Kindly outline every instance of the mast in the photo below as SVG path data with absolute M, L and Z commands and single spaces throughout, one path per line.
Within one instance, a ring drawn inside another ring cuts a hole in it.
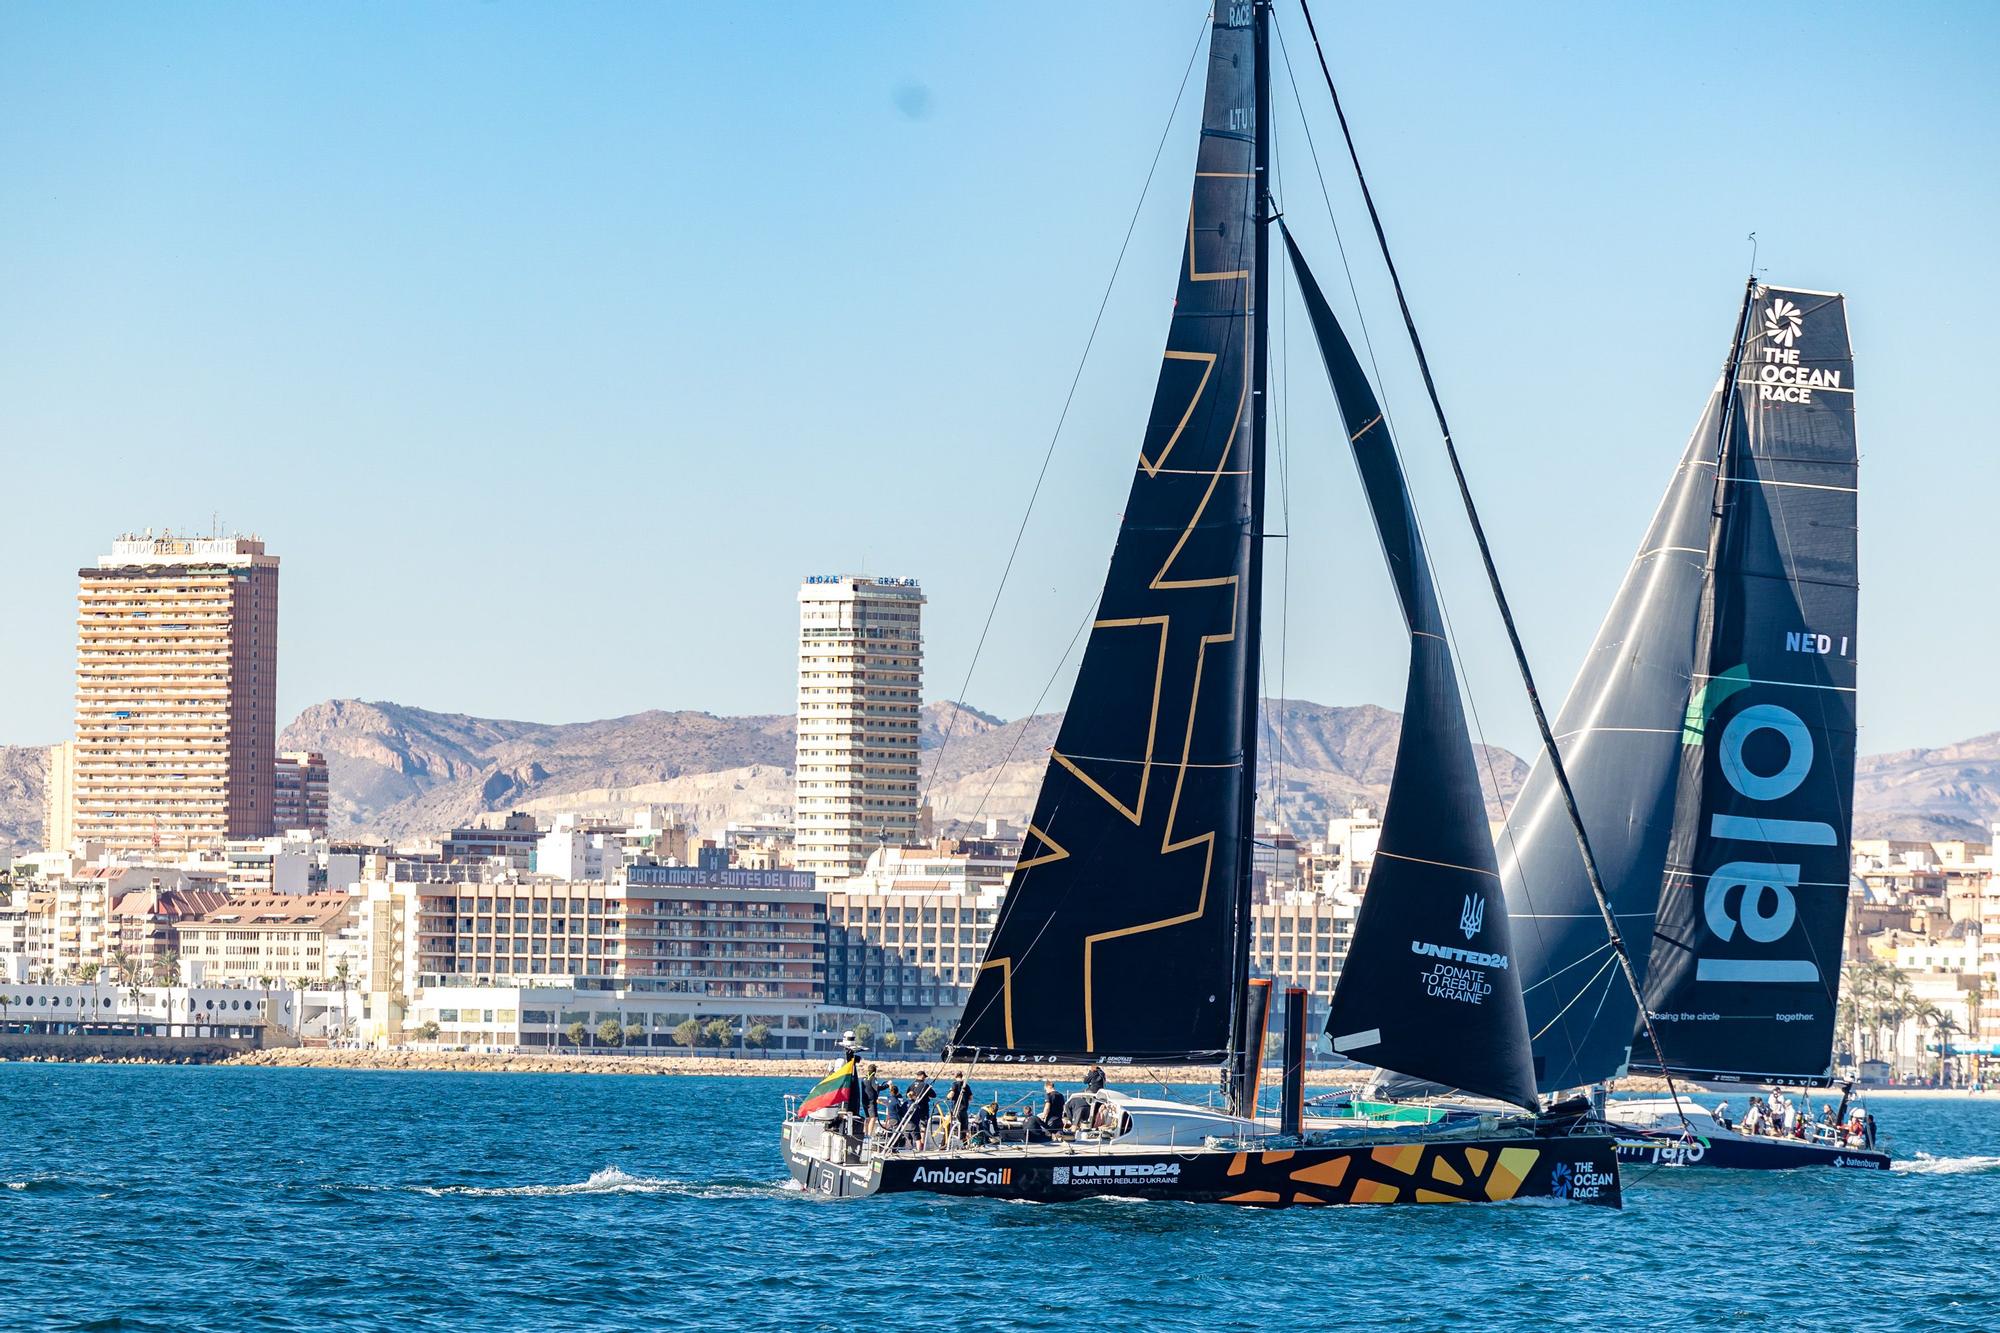
M 1723 398 L 1719 415 L 1716 451 L 1716 476 L 1711 509 L 1706 574 L 1702 587 L 1699 627 L 1712 627 L 1717 593 L 1719 562 L 1722 556 L 1737 451 L 1734 446 L 1734 429 L 1741 393 L 1739 383 L 1747 327 L 1757 283 L 1754 271 L 1747 278 L 1728 358 L 1725 364 Z
M 1229 1093 L 1232 1113 L 1242 1116 L 1254 1115 L 1255 1065 L 1263 1056 L 1243 1030 L 1241 1015 L 1249 984 L 1252 925 L 1252 890 L 1257 832 L 1255 775 L 1259 726 L 1259 682 L 1266 484 L 1269 291 L 1270 159 L 1269 0 L 1254 0 L 1254 129 L 1253 152 L 1255 231 L 1251 305 L 1251 435 L 1250 524 L 1245 616 L 1249 669 L 1242 694 L 1242 846 L 1234 888 L 1235 959 L 1232 1009 Z
M 1267 0 L 1228 0 L 1211 15 L 1207 79 L 1186 231 L 1158 378 L 1095 617 L 1007 893 L 950 1049 L 956 1057 L 1003 1063 L 1067 1060 L 1198 1065 L 1220 1071 L 1234 1099 L 1241 1058 L 1252 1044 L 1243 1034 L 1254 765 L 1264 409 L 1262 321 L 1266 150 L 1259 119 L 1270 93 L 1261 71 Z

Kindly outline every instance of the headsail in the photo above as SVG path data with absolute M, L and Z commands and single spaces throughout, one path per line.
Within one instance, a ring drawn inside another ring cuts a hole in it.
M 1053 748 L 1020 860 L 951 1051 L 991 1061 L 1124 1057 L 1158 1063 L 1219 1061 L 1229 1050 L 1238 978 L 1241 898 L 1247 892 L 1246 793 L 1250 788 L 1245 699 L 1255 702 L 1256 622 L 1252 595 L 1257 471 L 1253 438 L 1254 304 L 1258 258 L 1256 18 L 1251 4 L 1217 5 L 1199 150 L 1176 304 L 1153 406 L 1102 597 L 1064 722 Z
M 1841 295 L 1767 287 L 1757 292 L 1732 382 L 1736 400 L 1720 461 L 1710 580 L 1701 599 L 1694 641 L 1697 673 L 1682 722 L 1676 811 L 1645 994 L 1670 1068 L 1702 1079 L 1808 1080 L 1828 1077 L 1848 886 L 1855 744 L 1858 462 L 1853 407 L 1853 361 Z
M 1714 485 L 1715 444 L 1724 397 L 1720 381 L 1553 727 L 1621 934 L 1635 941 L 1631 961 L 1643 980 L 1673 817 L 1682 721 L 1692 671 L 1693 625 L 1702 588 Z M 1608 1080 L 1625 1068 L 1638 1008 L 1612 953 L 1571 825 L 1545 756 L 1538 760 L 1515 804 L 1498 850 L 1532 1036 L 1537 1085 L 1546 1092 Z
M 1432 576 L 1401 466 L 1376 395 L 1288 230 L 1285 242 L 1328 370 L 1409 631 L 1411 660 L 1401 735 L 1373 871 L 1330 1008 L 1328 1029 L 1336 1052 L 1403 1074 L 1537 1109 L 1526 1022 L 1510 931 L 1466 721 Z

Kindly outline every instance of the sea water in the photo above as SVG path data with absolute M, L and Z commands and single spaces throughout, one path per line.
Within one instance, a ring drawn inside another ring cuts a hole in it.
M 2000 1329 L 2000 1103 L 1949 1097 L 1879 1100 L 1873 1108 L 1900 1162 L 1895 1172 L 1738 1173 L 1628 1168 L 1625 1211 L 1559 1204 L 1262 1210 L 1110 1199 L 1061 1205 L 907 1196 L 832 1203 L 791 1188 L 776 1148 L 782 1098 L 799 1080 L 0 1064 L 0 1327 L 143 1330 L 774 1328 L 913 1333 L 983 1329 L 1646 1328 Z

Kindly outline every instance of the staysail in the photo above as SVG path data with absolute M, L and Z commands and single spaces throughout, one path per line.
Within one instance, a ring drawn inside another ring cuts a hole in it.
M 1620 931 L 1636 942 L 1631 961 L 1643 980 L 1674 812 L 1681 730 L 1693 667 L 1693 633 L 1706 562 L 1717 436 L 1724 397 L 1719 383 L 1553 727 Z M 1625 1069 L 1637 1018 L 1637 1004 L 1612 952 L 1560 794 L 1545 756 L 1537 760 L 1514 806 L 1498 849 L 1532 1038 L 1537 1085 L 1545 1092 L 1600 1083 Z
M 983 1060 L 1128 1059 L 1155 1063 L 1218 1062 L 1230 1051 L 1248 884 L 1247 842 L 1257 631 L 1255 596 L 1258 490 L 1253 383 L 1259 358 L 1254 335 L 1259 248 L 1256 140 L 1260 86 L 1256 16 L 1250 3 L 1216 6 L 1200 142 L 1176 303 L 1153 405 L 1100 603 L 1063 724 L 1051 753 L 1025 844 L 950 1053 Z
M 1537 1109 L 1526 1022 L 1510 929 L 1462 703 L 1430 568 L 1401 466 L 1376 395 L 1288 230 L 1286 246 L 1327 368 L 1409 631 L 1410 667 L 1401 735 L 1373 870 L 1329 1011 L 1328 1032 L 1336 1051 L 1389 1070 Z
M 1682 719 L 1676 805 L 1645 995 L 1669 1068 L 1701 1080 L 1812 1081 L 1828 1078 L 1848 887 L 1855 746 L 1858 461 L 1853 406 L 1853 362 L 1842 296 L 1775 286 L 1756 290 L 1732 376 L 1733 407 L 1723 438 L 1708 556 L 1712 572 L 1700 599 L 1693 638 L 1696 673 Z M 1633 1068 L 1653 1063 L 1649 1049 L 1635 1046 Z

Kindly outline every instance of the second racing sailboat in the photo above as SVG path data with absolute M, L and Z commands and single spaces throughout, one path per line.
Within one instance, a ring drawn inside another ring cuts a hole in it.
M 1840 294 L 1759 284 L 1745 288 L 1725 369 L 1555 726 L 1618 927 L 1650 945 L 1632 955 L 1658 1056 L 1631 989 L 1615 964 L 1550 772 L 1538 763 L 1517 801 L 1501 862 L 1518 935 L 1539 1087 L 1548 1092 L 1597 1086 L 1630 1071 L 1711 1084 L 1823 1088 L 1835 1081 L 1832 1052 L 1848 887 L 1855 744 L 1857 570 L 1855 385 L 1844 298 Z M 1834 1117 L 1784 1132 L 1745 1132 L 1744 1122 L 1683 1098 L 1606 1103 L 1628 1159 L 1707 1167 L 1888 1166 L 1868 1120 L 1851 1119 L 1846 1095 Z

